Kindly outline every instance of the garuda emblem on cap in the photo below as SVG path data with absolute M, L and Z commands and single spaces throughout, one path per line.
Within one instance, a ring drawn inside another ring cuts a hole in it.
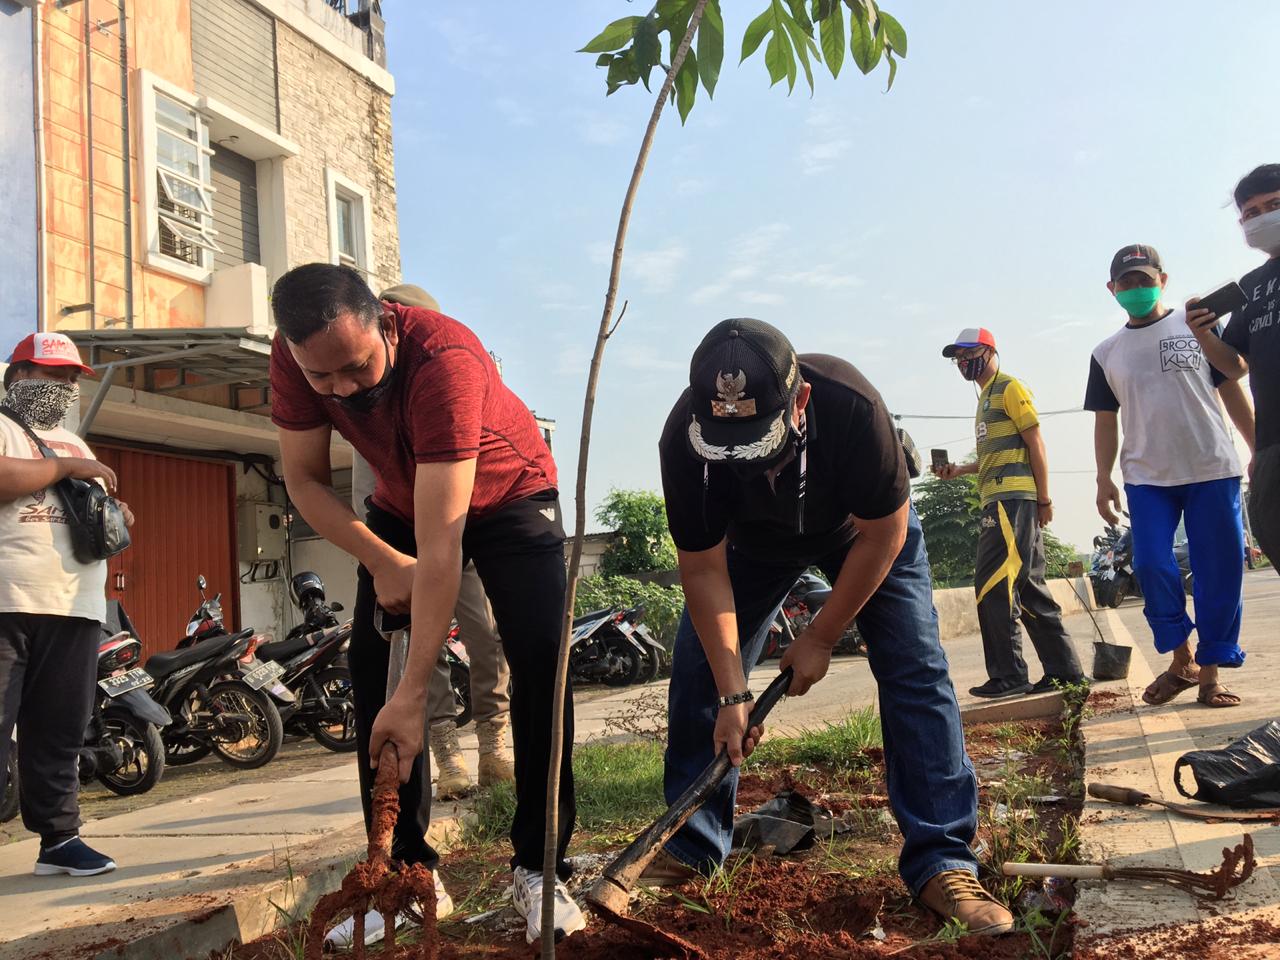
M 745 373 L 739 370 L 733 376 L 722 371 L 716 375 L 716 388 L 717 400 L 712 401 L 712 415 L 719 418 L 752 417 L 756 415 L 756 400 L 744 397 L 747 381 Z

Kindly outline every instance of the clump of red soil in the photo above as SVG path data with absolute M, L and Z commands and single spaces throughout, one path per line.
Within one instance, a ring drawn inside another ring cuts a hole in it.
M 345 877 L 339 890 L 325 895 L 317 903 L 308 926 L 305 960 L 321 960 L 326 931 L 348 915 L 356 917 L 351 955 L 354 960 L 363 960 L 367 955 L 364 939 L 365 912 L 373 909 L 383 916 L 388 932 L 387 942 L 379 955 L 386 957 L 402 956 L 416 960 L 436 960 L 438 952 L 435 917 L 436 896 L 432 872 L 420 864 L 394 869 L 390 857 L 393 830 L 399 813 L 397 755 L 393 745 L 383 748 L 374 785 L 372 827 L 369 833 L 367 860 L 355 864 Z M 425 919 L 420 941 L 403 954 L 395 945 L 394 918 L 411 906 L 418 906 Z
M 1240 957 L 1268 957 L 1276 955 L 1269 950 L 1265 953 L 1248 950 L 1250 946 L 1271 946 L 1280 944 L 1280 925 L 1263 919 L 1244 921 L 1227 918 L 1221 918 L 1197 924 L 1165 925 L 1130 932 L 1122 931 L 1098 937 L 1078 936 L 1074 960 L 1164 960 L 1177 957 L 1195 958 L 1199 960 L 1233 960 Z

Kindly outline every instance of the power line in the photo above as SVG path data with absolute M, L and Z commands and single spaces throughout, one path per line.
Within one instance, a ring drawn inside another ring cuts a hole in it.
M 971 415 L 930 415 L 908 414 L 893 414 L 895 420 L 960 420 L 971 421 L 975 418 Z M 1038 418 L 1053 416 L 1064 415 L 1087 412 L 1081 408 L 1077 407 L 1048 411 L 1038 411 Z

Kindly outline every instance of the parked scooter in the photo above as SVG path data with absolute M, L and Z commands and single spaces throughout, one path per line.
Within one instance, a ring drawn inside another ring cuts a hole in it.
M 296 695 L 280 680 L 284 673 L 284 667 L 270 658 L 263 660 L 256 655 L 259 646 L 273 642 L 271 632 L 253 633 L 247 654 L 236 661 L 236 673 L 256 690 L 263 689 L 270 696 L 282 721 L 288 721 L 297 710 L 299 705 Z M 198 575 L 197 582 L 201 603 L 189 621 L 184 636 L 177 644 L 177 649 L 183 649 L 212 637 L 226 635 L 220 592 L 212 598 L 206 598 L 207 581 L 203 575 Z
M 11 736 L 7 764 L 6 786 L 2 796 L 0 796 L 0 823 L 7 822 L 15 817 L 19 809 L 19 778 L 17 756 L 17 749 L 16 730 Z
M 141 643 L 129 630 L 103 638 L 99 648 L 98 673 L 98 694 L 79 758 L 79 774 L 82 785 L 95 777 L 111 791 L 124 796 L 143 793 L 155 786 L 164 774 L 165 750 L 160 731 L 171 723 L 170 714 L 148 694 L 147 690 L 155 681 L 147 671 L 137 666 L 141 657 Z
M 830 597 L 831 589 L 827 583 L 813 573 L 806 571 L 794 584 L 772 624 L 757 663 L 780 657 L 790 645 L 814 619 Z M 855 624 L 851 623 L 832 652 L 866 656 L 866 644 Z
M 1118 607 L 1128 594 L 1139 592 L 1132 568 L 1132 535 L 1129 528 L 1109 524 L 1104 534 L 1094 538 L 1094 549 L 1089 575 L 1093 585 L 1095 600 L 1099 605 L 1114 608 Z
M 349 752 L 357 749 L 350 675 L 345 653 L 351 634 L 351 622 L 341 624 L 335 614 L 343 609 L 342 603 L 327 603 L 322 579 L 313 572 L 307 571 L 295 575 L 290 583 L 290 595 L 303 616 L 303 621 L 283 638 L 259 644 L 255 654 L 264 661 L 275 663 L 282 668 L 279 681 L 295 699 L 297 705 L 284 722 L 286 730 L 291 733 L 310 736 L 327 748 L 336 752 Z
M 643 607 L 626 609 L 616 607 L 590 612 L 574 619 L 570 655 L 570 671 L 574 680 L 580 682 L 601 682 L 609 686 L 619 687 L 649 680 L 656 677 L 661 668 L 665 651 L 641 622 Z
M 156 680 L 155 699 L 173 715 L 173 722 L 162 731 L 167 763 L 177 765 L 193 763 L 214 752 L 231 766 L 247 769 L 261 767 L 276 756 L 284 738 L 281 718 L 270 697 L 259 688 L 266 681 L 240 674 L 241 658 L 251 657 L 252 629 L 236 633 L 213 636 L 185 648 L 154 655 L 147 660 L 145 670 Z

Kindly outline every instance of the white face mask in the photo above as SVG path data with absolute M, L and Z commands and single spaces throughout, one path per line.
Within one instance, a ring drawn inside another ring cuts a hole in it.
M 1260 215 L 1245 222 L 1243 227 L 1246 243 L 1251 247 L 1262 251 L 1271 256 L 1280 255 L 1280 210 L 1274 210 Z

